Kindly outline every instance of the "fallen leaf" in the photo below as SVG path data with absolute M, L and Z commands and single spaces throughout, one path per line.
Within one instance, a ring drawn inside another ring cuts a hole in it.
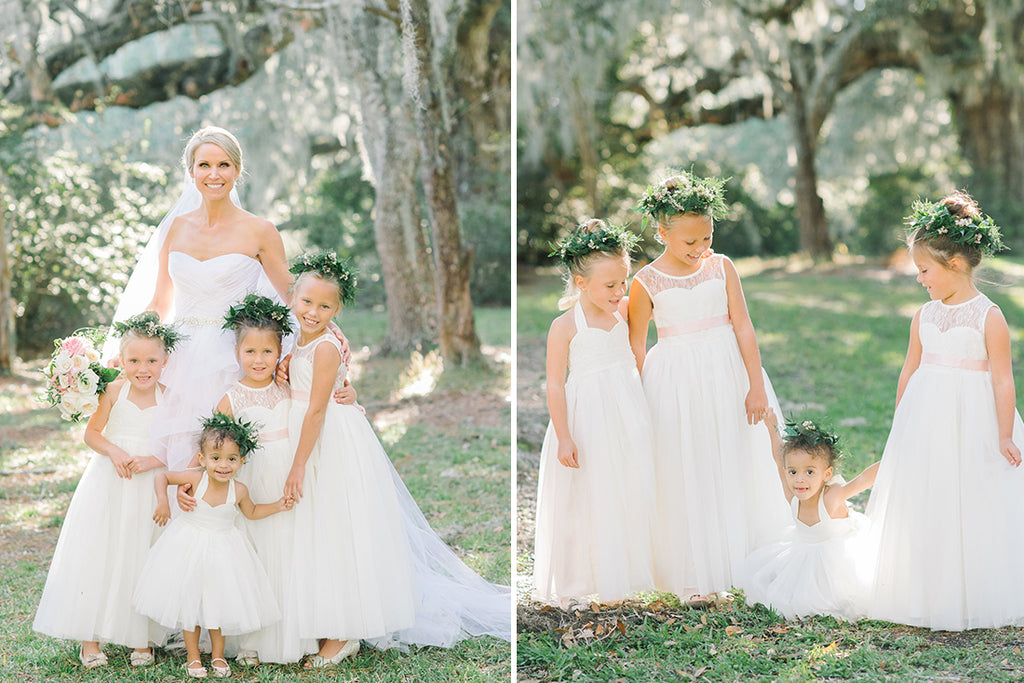
M 606 629 L 605 628 L 603 624 L 597 624 L 594 629 L 594 634 L 598 636 L 602 635 L 604 634 Z
M 701 622 L 703 625 L 707 625 L 708 623 L 708 621 L 706 615 L 702 615 L 701 618 Z
M 590 606 L 591 611 L 595 612 L 599 612 L 601 611 L 601 607 L 599 603 L 597 602 L 592 602 L 591 601 Z
M 678 641 L 668 640 L 670 641 L 666 641 L 662 644 L 665 646 L 669 646 L 676 645 Z
M 616 625 L 621 635 L 625 635 L 626 631 L 626 626 L 624 622 L 618 619 Z
M 727 636 L 733 636 L 738 635 L 743 633 L 743 629 L 738 626 L 734 625 L 728 625 L 725 630 Z

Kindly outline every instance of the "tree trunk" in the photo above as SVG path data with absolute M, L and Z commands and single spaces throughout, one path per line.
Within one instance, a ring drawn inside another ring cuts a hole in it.
M 11 285 L 12 281 L 10 269 L 8 223 L 4 206 L 0 204 L 0 374 L 8 374 L 13 371 L 16 354 L 15 314 L 11 291 Z M 0 188 L 6 187 L 6 181 L 0 169 Z M 6 193 L 0 189 L 0 198 Z
M 832 244 L 828 231 L 828 224 L 822 200 L 818 190 L 815 161 L 816 153 L 817 133 L 808 126 L 802 100 L 798 97 L 794 97 L 788 113 L 796 147 L 797 164 L 795 172 L 797 215 L 799 224 L 800 242 L 801 250 L 808 252 L 815 259 L 832 259 Z
M 1020 120 L 1024 110 L 1024 93 L 1018 83 L 1004 83 L 993 77 L 986 83 L 980 85 L 981 95 L 968 101 L 956 93 L 949 94 L 962 154 L 969 161 L 974 172 L 971 190 L 986 212 L 993 213 L 997 221 L 1009 227 L 1019 222 L 1024 214 L 1017 204 L 1024 193 L 1024 123 Z
M 443 109 L 444 85 L 436 70 L 429 4 L 427 0 L 404 0 L 402 29 L 406 40 L 413 39 L 417 75 L 415 96 L 421 153 L 421 173 L 429 207 L 437 278 L 436 289 L 440 317 L 438 339 L 442 357 L 448 365 L 463 365 L 480 358 L 480 342 L 476 333 L 470 291 L 470 269 L 473 252 L 462 245 L 460 223 L 453 183 L 454 170 L 448 121 Z

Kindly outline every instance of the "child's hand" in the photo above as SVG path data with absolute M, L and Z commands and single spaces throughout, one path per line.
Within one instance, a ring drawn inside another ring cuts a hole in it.
M 196 506 L 196 499 L 189 492 L 193 486 L 189 483 L 177 485 L 177 492 L 176 496 L 178 505 L 182 511 L 187 512 L 193 511 Z
M 275 380 L 278 385 L 284 387 L 288 385 L 288 371 L 290 363 L 291 353 L 281 358 L 278 364 L 275 375 Z
M 564 441 L 559 440 L 557 455 L 559 462 L 564 466 L 572 468 L 579 468 L 577 448 L 575 444 L 570 438 Z
M 124 450 L 113 445 L 109 453 L 109 457 L 114 467 L 118 477 L 125 479 L 131 479 L 133 470 L 133 463 L 134 459 Z
M 778 429 L 778 417 L 775 413 L 773 409 L 769 408 L 766 413 L 764 417 L 764 422 L 768 428 L 777 431 Z
M 349 364 L 351 357 L 350 347 L 347 339 L 336 324 L 332 321 L 328 326 L 328 330 L 339 340 L 341 347 L 342 364 L 347 367 Z
M 1022 461 L 1020 451 L 1011 438 L 1006 438 L 1001 440 L 1000 445 L 1000 451 L 1010 464 L 1015 467 L 1019 467 Z
M 284 497 L 293 499 L 293 504 L 302 498 L 302 487 L 304 479 L 305 469 L 305 465 L 293 465 L 286 480 L 284 488 Z
M 280 511 L 288 511 L 292 509 L 294 505 L 295 501 L 292 497 L 286 496 L 280 499 L 279 503 Z
M 137 457 L 133 459 L 133 471 L 138 474 L 164 466 L 164 463 L 155 456 L 147 456 L 143 457 Z
M 170 518 L 169 504 L 165 501 L 163 502 L 159 502 L 154 513 L 153 518 L 154 522 L 159 526 L 164 526 Z
M 748 393 L 745 400 L 745 408 L 748 421 L 748 424 L 753 425 L 757 424 L 763 420 L 770 409 L 768 403 L 766 392 L 763 388 L 755 389 L 752 388 Z
M 343 405 L 351 405 L 356 403 L 356 390 L 351 385 L 348 379 L 345 379 L 343 387 L 334 392 L 333 396 L 336 402 Z

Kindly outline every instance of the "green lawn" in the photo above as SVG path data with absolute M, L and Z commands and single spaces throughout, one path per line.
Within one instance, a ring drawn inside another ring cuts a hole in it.
M 553 272 L 520 274 L 517 316 L 519 358 L 532 358 L 533 374 L 519 365 L 518 502 L 519 535 L 517 545 L 519 635 L 517 649 L 519 680 L 661 681 L 838 680 L 1016 681 L 1024 679 L 1024 628 L 942 633 L 872 621 L 849 625 L 827 617 L 788 623 L 763 608 L 746 606 L 741 596 L 707 610 L 683 609 L 673 596 L 655 595 L 596 613 L 584 605 L 570 611 L 544 608 L 528 600 L 537 458 L 546 415 L 538 385 L 543 379 L 543 337 L 555 314 L 560 284 Z M 850 262 L 814 267 L 796 262 L 751 260 L 738 261 L 747 302 L 757 331 L 763 362 L 787 415 L 824 419 L 836 427 L 848 456 L 842 469 L 851 476 L 880 457 L 891 422 L 897 381 L 906 351 L 911 316 L 928 297 L 911 273 L 874 264 Z M 1024 261 L 997 259 L 978 286 L 1000 306 L 1010 323 L 1015 367 L 1024 368 Z M 1024 396 L 1018 381 L 1018 406 Z M 868 495 L 863 494 L 854 505 L 862 505 Z
M 488 360 L 484 366 L 442 372 L 436 353 L 381 358 L 368 351 L 383 339 L 382 314 L 356 310 L 345 311 L 340 321 L 354 351 L 353 373 L 360 400 L 376 426 L 390 457 L 435 530 L 472 568 L 491 581 L 507 585 L 510 580 L 510 341 L 509 308 L 479 309 L 476 323 Z M 39 361 L 21 364 L 15 374 L 0 381 L 0 681 L 184 681 L 184 653 L 158 653 L 158 665 L 141 671 L 129 669 L 126 648 L 105 647 L 111 666 L 84 672 L 77 661 L 77 644 L 34 634 L 31 624 L 63 516 L 78 479 L 91 453 L 81 441 L 82 427 L 61 422 L 55 409 L 45 408 L 34 399 L 41 389 Z M 234 665 L 232 680 L 269 682 L 302 681 L 510 681 L 511 645 L 487 637 L 463 641 L 452 649 L 416 648 L 409 652 L 366 650 L 336 669 L 311 674 L 297 666 L 264 665 L 248 670 Z

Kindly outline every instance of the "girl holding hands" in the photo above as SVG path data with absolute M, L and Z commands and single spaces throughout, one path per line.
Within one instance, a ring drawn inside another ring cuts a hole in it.
M 749 551 L 778 535 L 790 517 L 783 500 L 777 494 L 777 475 L 772 464 L 770 438 L 763 428 L 754 427 L 771 411 L 771 387 L 761 367 L 760 353 L 736 269 L 728 258 L 710 251 L 716 218 L 725 217 L 724 180 L 698 177 L 684 172 L 647 191 L 638 208 L 657 223 L 657 235 L 666 250 L 634 276 L 628 303 L 630 340 L 651 412 L 658 508 L 655 542 L 656 587 L 682 596 L 726 591 L 733 585 Z M 645 350 L 649 324 L 653 316 L 659 339 L 649 353 Z

